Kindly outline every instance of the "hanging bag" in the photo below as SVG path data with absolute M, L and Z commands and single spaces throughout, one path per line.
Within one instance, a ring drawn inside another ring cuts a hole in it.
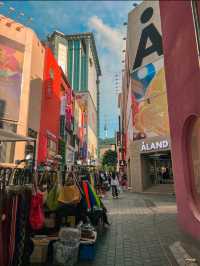
M 77 186 L 75 184 L 73 185 L 65 186 L 61 186 L 59 194 L 58 201 L 65 204 L 75 204 L 79 203 L 81 199 L 81 195 L 79 190 Z
M 45 219 L 43 209 L 43 197 L 42 193 L 41 193 L 37 191 L 37 186 L 35 178 L 33 181 L 33 194 L 31 200 L 30 212 L 29 217 L 29 221 L 32 229 L 35 230 L 39 230 L 43 228 Z
M 59 195 L 59 191 L 58 180 L 57 174 L 53 176 L 53 181 L 54 185 L 53 186 L 50 190 L 47 196 L 46 203 L 47 206 L 50 211 L 54 211 L 58 209 L 59 205 L 58 199 Z
M 31 228 L 34 230 L 39 230 L 43 228 L 45 219 L 44 220 L 44 215 L 42 207 L 43 203 L 43 197 L 41 193 L 38 192 L 34 195 L 32 195 L 30 211 L 29 221 L 30 221 Z
M 59 194 L 58 201 L 64 204 L 76 204 L 80 203 L 81 199 L 81 194 L 79 189 L 73 176 L 73 179 L 71 183 L 70 181 L 70 185 L 62 185 L 60 188 Z

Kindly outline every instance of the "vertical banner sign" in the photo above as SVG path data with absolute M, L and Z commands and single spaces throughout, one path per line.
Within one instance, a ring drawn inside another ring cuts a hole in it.
M 128 60 L 130 63 L 130 73 L 138 68 L 153 62 L 159 58 L 163 53 L 162 41 L 160 16 L 159 1 L 144 1 L 144 3 L 131 11 L 128 16 L 128 33 L 127 44 Z
M 166 93 L 165 74 L 164 70 L 162 38 L 161 31 L 159 1 L 146 1 L 140 6 L 129 13 L 128 24 L 128 36 L 127 45 L 128 59 L 130 63 L 130 78 L 127 109 L 128 125 L 128 137 L 127 142 L 150 137 L 164 136 L 169 135 L 169 130 L 168 107 Z
M 121 146 L 121 136 L 120 132 L 117 132 L 117 146 Z
M 141 35 L 139 42 L 138 48 L 136 54 L 135 60 L 133 66 L 133 70 L 141 66 L 144 58 L 154 53 L 158 55 L 156 56 L 161 56 L 163 53 L 162 43 L 162 39 L 161 35 L 156 27 L 154 23 L 150 22 L 151 19 L 154 13 L 154 11 L 153 7 L 147 7 L 142 13 L 140 17 L 141 24 L 146 25 L 143 29 Z M 149 45 L 147 44 L 150 43 Z

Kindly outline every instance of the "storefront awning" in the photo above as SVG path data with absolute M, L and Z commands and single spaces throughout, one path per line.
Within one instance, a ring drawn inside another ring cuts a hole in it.
M 35 139 L 19 135 L 13 132 L 8 131 L 1 129 L 0 130 L 0 141 L 3 142 L 15 142 L 20 141 L 31 142 L 35 141 Z

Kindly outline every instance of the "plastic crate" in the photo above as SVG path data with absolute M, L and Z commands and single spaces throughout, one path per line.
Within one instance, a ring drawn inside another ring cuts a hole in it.
M 79 260 L 82 261 L 93 261 L 95 258 L 96 252 L 96 248 L 95 243 L 93 244 L 80 244 L 79 251 Z

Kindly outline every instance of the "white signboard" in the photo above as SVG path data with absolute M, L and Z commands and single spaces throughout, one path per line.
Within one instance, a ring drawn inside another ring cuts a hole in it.
M 142 152 L 150 151 L 155 150 L 160 150 L 165 149 L 169 147 L 169 143 L 168 140 L 160 140 L 162 141 L 151 142 L 153 143 L 148 143 L 142 142 L 141 151 Z

